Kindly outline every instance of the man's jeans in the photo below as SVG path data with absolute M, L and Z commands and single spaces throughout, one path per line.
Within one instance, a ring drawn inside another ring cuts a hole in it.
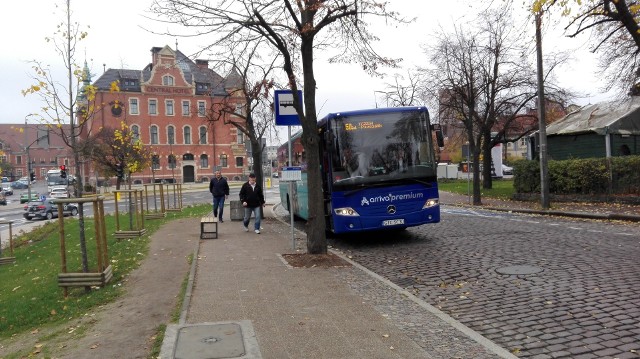
M 219 220 L 223 220 L 223 212 L 225 199 L 225 195 L 220 197 L 213 197 L 213 212 L 214 216 L 218 216 Z
M 257 207 L 245 207 L 244 210 L 244 216 L 243 221 L 244 227 L 248 227 L 252 212 L 254 214 L 255 220 L 254 226 L 255 230 L 260 230 L 260 223 L 261 219 L 260 212 L 260 208 L 259 206 Z

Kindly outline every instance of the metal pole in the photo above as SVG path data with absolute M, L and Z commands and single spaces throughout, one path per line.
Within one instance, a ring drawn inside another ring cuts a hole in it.
M 545 104 L 543 72 L 542 46 L 541 33 L 541 10 L 535 16 L 536 32 L 535 36 L 536 40 L 537 66 L 538 98 L 539 141 L 539 154 L 541 183 L 540 187 L 541 193 L 541 206 L 544 211 L 550 208 L 549 190 L 549 182 L 547 156 L 546 122 L 545 117 Z
M 294 225 L 294 217 L 292 199 L 290 195 L 289 206 L 290 218 L 291 230 L 292 250 L 295 250 L 295 246 Z M 289 181 L 289 194 L 293 193 L 293 189 L 295 185 L 295 181 Z
M 471 170 L 470 165 L 470 161 L 469 152 L 471 151 L 468 151 L 467 156 L 467 169 L 468 195 L 468 203 L 471 204 L 471 198 L 470 181 L 470 174 Z
M 295 184 L 292 180 L 289 183 L 289 207 L 290 217 L 291 231 L 292 249 L 295 250 L 294 222 L 293 203 L 293 191 Z M 289 136 L 288 144 L 288 167 L 292 166 L 292 145 L 291 130 L 291 126 L 288 126 L 288 138 Z
M 27 168 L 28 189 L 27 206 L 31 199 L 31 174 L 30 170 L 31 164 L 29 150 L 30 145 L 28 145 L 28 136 L 27 123 L 27 119 L 25 116 L 25 126 L 24 130 L 25 134 L 25 149 L 27 157 L 27 163 L 26 170 Z

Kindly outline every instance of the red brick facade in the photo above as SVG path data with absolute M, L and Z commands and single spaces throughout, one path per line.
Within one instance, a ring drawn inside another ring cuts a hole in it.
M 121 120 L 125 122 L 157 158 L 156 164 L 139 173 L 131 174 L 134 183 L 147 183 L 164 180 L 180 183 L 206 181 L 211 177 L 217 165 L 223 174 L 230 179 L 240 178 L 250 172 L 243 134 L 223 119 L 213 120 L 210 110 L 233 90 L 239 87 L 237 75 L 222 77 L 209 68 L 207 60 L 190 60 L 180 52 L 165 46 L 165 48 L 152 47 L 152 63 L 141 71 L 108 69 L 94 84 L 98 89 L 96 101 L 101 107 L 90 126 L 94 131 L 101 127 L 119 128 Z M 90 183 L 101 177 L 90 169 L 86 179 Z M 119 91 L 111 91 L 111 85 L 115 80 L 119 83 Z M 232 99 L 237 108 L 242 108 L 241 98 Z M 172 152 L 176 158 L 175 167 L 171 167 L 170 158 Z
M 43 124 L 30 122 L 26 124 L 0 124 L 0 162 L 11 164 L 11 170 L 2 170 L 2 176 L 7 177 L 11 182 L 30 175 L 27 168 L 27 156 L 31 162 L 31 169 L 37 180 L 43 180 L 48 170 L 56 170 L 61 165 L 71 166 L 73 158 L 61 137 L 51 130 L 50 126 Z M 64 130 L 68 133 L 69 125 L 63 125 Z M 29 147 L 28 156 L 25 148 Z

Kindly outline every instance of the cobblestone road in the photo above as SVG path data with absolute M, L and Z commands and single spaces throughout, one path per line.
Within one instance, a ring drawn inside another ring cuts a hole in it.
M 330 244 L 351 256 L 354 260 L 411 292 L 518 356 L 524 358 L 640 358 L 640 225 L 519 215 L 443 206 L 442 223 L 413 228 L 399 234 L 369 234 L 360 238 L 331 239 Z

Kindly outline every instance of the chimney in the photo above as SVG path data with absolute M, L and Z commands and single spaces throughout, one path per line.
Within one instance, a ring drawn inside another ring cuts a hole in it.
M 151 48 L 152 58 L 152 64 L 154 65 L 158 63 L 159 61 L 159 53 L 162 48 L 160 47 L 153 47 Z
M 196 64 L 199 69 L 208 69 L 208 60 L 196 59 Z

